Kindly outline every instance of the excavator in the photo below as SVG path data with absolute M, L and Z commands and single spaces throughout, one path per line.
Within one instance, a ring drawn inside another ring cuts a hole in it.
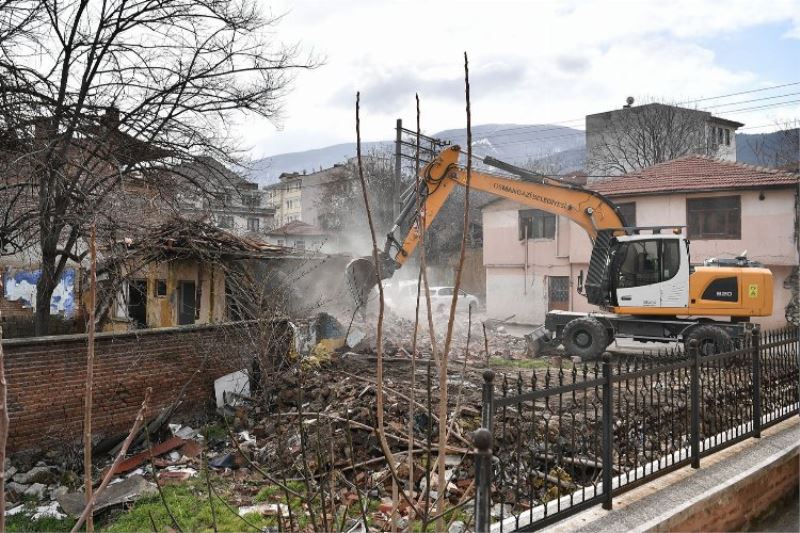
M 588 359 L 597 358 L 617 337 L 656 342 L 697 342 L 701 353 L 707 355 L 727 350 L 746 337 L 753 328 L 751 317 L 770 316 L 773 303 L 773 277 L 770 270 L 746 258 L 746 252 L 736 259 L 709 259 L 701 266 L 692 266 L 689 242 L 681 226 L 636 227 L 627 225 L 621 212 L 612 200 L 590 189 L 535 173 L 486 156 L 482 162 L 513 175 L 509 177 L 472 170 L 469 174 L 469 187 L 570 219 L 588 233 L 593 245 L 585 281 L 582 270 L 577 279 L 577 291 L 600 311 L 587 313 L 555 310 L 547 313 L 544 326 L 527 339 L 540 346 L 563 346 L 567 353 Z M 441 152 L 420 171 L 419 204 L 415 195 L 407 190 L 401 211 L 389 233 L 376 265 L 373 257 L 356 258 L 348 265 L 346 275 L 349 288 L 358 305 L 364 305 L 379 280 L 390 278 L 407 260 L 420 242 L 420 224 L 429 227 L 456 186 L 467 186 L 468 172 L 459 162 L 460 146 L 451 146 Z

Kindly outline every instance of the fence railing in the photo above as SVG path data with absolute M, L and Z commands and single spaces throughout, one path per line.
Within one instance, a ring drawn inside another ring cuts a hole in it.
M 757 329 L 735 351 L 702 357 L 696 344 L 689 347 L 688 354 L 676 349 L 658 354 L 612 358 L 606 353 L 602 362 L 572 364 L 529 374 L 497 377 L 490 370 L 484 374 L 482 428 L 475 433 L 476 498 L 475 531 L 521 531 L 538 529 L 598 503 L 611 510 L 612 496 L 687 464 L 699 469 L 700 458 L 749 437 L 760 437 L 763 428 L 800 413 L 800 372 L 798 328 L 762 333 Z

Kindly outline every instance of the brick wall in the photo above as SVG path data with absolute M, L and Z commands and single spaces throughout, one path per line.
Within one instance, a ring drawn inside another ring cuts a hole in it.
M 93 431 L 96 437 L 127 432 L 142 402 L 146 388 L 152 386 L 150 417 L 173 403 L 185 387 L 182 411 L 198 410 L 213 405 L 213 380 L 223 375 L 247 367 L 258 349 L 265 354 L 275 350 L 274 343 L 266 342 L 264 338 L 285 337 L 286 325 L 242 322 L 211 326 L 189 326 L 121 333 L 100 333 L 96 335 L 96 353 L 94 377 Z M 48 448 L 59 442 L 66 443 L 79 441 L 82 434 L 86 360 L 86 334 L 5 340 L 2 344 L 5 356 L 10 424 L 8 452 Z
M 797 489 L 800 473 L 800 458 L 796 447 L 771 464 L 735 482 L 714 493 L 713 497 L 707 498 L 661 523 L 653 531 L 699 531 L 718 532 L 746 530 L 751 523 Z

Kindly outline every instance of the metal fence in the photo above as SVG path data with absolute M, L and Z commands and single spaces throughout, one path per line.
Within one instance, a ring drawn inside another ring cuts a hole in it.
M 798 328 L 762 333 L 757 328 L 736 350 L 703 357 L 695 344 L 686 353 L 676 350 L 650 355 L 611 358 L 607 353 L 601 362 L 556 367 L 525 375 L 495 377 L 492 371 L 484 373 L 482 428 L 475 433 L 476 459 L 475 531 L 533 531 L 598 503 L 611 510 L 612 496 L 687 464 L 699 469 L 700 458 L 749 437 L 759 437 L 763 428 L 800 413 L 800 386 Z

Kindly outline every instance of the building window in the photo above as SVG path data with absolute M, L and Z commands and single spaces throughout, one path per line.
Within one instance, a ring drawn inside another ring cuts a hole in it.
M 724 144 L 723 143 L 723 137 L 724 133 L 723 132 L 723 128 L 717 128 L 717 143 L 720 145 Z
M 280 246 L 284 246 L 284 240 L 282 239 L 277 239 L 277 245 Z
M 519 211 L 519 239 L 555 239 L 556 215 L 539 210 L 532 209 L 530 210 L 523 210 Z
M 166 280 L 161 279 L 157 279 L 155 283 L 154 290 L 155 293 L 154 296 L 159 297 L 165 297 L 167 294 L 167 285 Z
M 247 221 L 247 227 L 248 231 L 252 231 L 255 232 L 259 231 L 259 219 L 257 218 L 248 218 Z
M 625 203 L 616 204 L 623 217 L 625 223 L 627 227 L 633 227 L 637 225 L 636 216 L 636 206 L 635 202 L 629 202 Z
M 242 200 L 245 207 L 254 208 L 260 207 L 261 199 L 258 195 L 247 195 L 242 197 Z
M 729 129 L 725 129 L 725 144 L 726 146 L 730 146 L 731 144 L 731 130 Z
M 294 242 L 294 248 L 298 249 L 299 250 L 304 250 L 305 248 L 305 244 L 304 240 L 297 240 L 295 241 Z
M 232 228 L 234 223 L 232 216 L 226 215 L 219 215 L 218 218 L 218 226 L 221 228 Z
M 690 239 L 741 239 L 741 208 L 740 196 L 701 198 L 687 199 L 687 215 L 688 235 Z

